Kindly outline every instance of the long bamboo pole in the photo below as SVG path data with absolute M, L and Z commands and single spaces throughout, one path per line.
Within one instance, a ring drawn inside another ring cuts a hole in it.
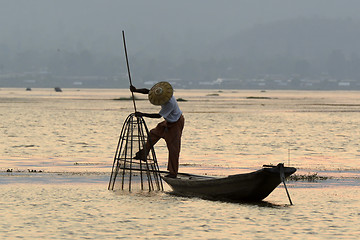
M 171 173 L 167 171 L 148 169 L 131 168 L 126 167 L 121 167 L 121 169 L 126 170 L 138 171 L 158 173 L 168 174 Z M 177 174 L 181 175 L 190 176 L 190 177 L 192 176 L 202 178 L 206 178 L 213 179 L 214 177 L 202 175 L 191 174 L 187 173 L 182 173 L 180 172 Z
M 283 183 L 284 187 L 285 187 L 286 193 L 288 197 L 290 204 L 291 205 L 293 205 L 292 201 L 290 197 L 290 195 L 287 188 L 285 181 L 284 166 L 282 163 L 280 166 L 280 178 Z
M 130 86 L 132 86 L 132 82 L 130 70 L 128 58 L 127 49 L 126 45 L 125 34 L 123 30 L 122 32 L 123 42 L 125 54 L 127 66 L 128 75 L 130 84 Z M 132 94 L 132 98 L 135 112 L 137 112 L 136 107 L 134 94 L 135 93 L 131 92 Z

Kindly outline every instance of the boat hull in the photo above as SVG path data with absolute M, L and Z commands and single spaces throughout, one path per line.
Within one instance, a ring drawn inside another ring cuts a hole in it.
M 221 200 L 252 201 L 259 201 L 265 198 L 281 183 L 280 170 L 282 166 L 285 177 L 287 177 L 294 173 L 297 169 L 290 167 L 284 167 L 280 164 L 277 166 L 265 167 L 259 170 L 249 173 L 232 175 L 222 178 L 199 176 L 188 174 L 185 175 L 179 174 L 177 178 L 162 177 L 163 179 L 172 189 L 174 193 L 183 196 L 194 196 L 208 199 Z

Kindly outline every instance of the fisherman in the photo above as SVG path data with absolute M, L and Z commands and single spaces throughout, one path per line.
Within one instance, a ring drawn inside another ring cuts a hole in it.
M 146 160 L 148 154 L 152 146 L 156 144 L 160 138 L 163 138 L 166 142 L 169 153 L 168 158 L 168 169 L 169 173 L 168 177 L 176 178 L 179 166 L 179 159 L 181 144 L 181 138 L 184 125 L 184 118 L 176 100 L 173 94 L 173 89 L 170 83 L 166 82 L 159 82 L 153 86 L 150 90 L 145 88 L 138 89 L 132 85 L 130 87 L 130 91 L 144 94 L 148 94 L 149 101 L 154 105 L 162 106 L 160 112 L 151 114 L 148 113 L 136 112 L 134 116 L 140 117 L 142 116 L 152 118 L 159 118 L 163 117 L 165 120 L 161 122 L 153 129 L 149 133 L 149 138 L 146 144 L 145 148 L 136 153 L 134 159 L 142 160 Z

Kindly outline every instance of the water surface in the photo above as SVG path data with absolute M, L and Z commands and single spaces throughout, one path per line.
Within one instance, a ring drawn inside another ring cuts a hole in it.
M 28 239 L 135 239 L 139 238 L 152 239 L 337 239 L 357 239 L 359 234 L 360 164 L 360 92 L 258 91 L 176 90 L 175 96 L 188 101 L 179 103 L 186 120 L 183 136 L 180 164 L 180 171 L 221 176 L 258 169 L 264 164 L 276 164 L 280 162 L 298 168 L 298 174 L 318 174 L 332 178 L 318 182 L 289 182 L 288 187 L 295 206 L 290 206 L 284 189 L 281 185 L 261 203 L 255 204 L 216 202 L 192 198 L 185 198 L 169 195 L 170 188 L 165 185 L 165 193 L 132 193 L 107 191 L 107 184 L 120 131 L 124 120 L 134 110 L 132 101 L 116 101 L 112 99 L 130 96 L 129 91 L 122 89 L 63 89 L 63 93 L 57 93 L 50 89 L 34 89 L 30 92 L 20 89 L 0 89 L 1 144 L 0 165 L 0 238 L 5 239 L 23 238 Z M 161 170 L 166 170 L 167 150 L 164 142 L 160 141 L 155 147 Z M 143 96 L 138 97 L 144 99 L 136 102 L 139 112 L 157 112 L 158 108 L 149 104 Z M 158 120 L 146 119 L 148 127 L 154 127 Z

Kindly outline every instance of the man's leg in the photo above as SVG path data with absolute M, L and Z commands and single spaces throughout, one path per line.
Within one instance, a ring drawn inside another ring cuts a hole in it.
M 145 161 L 150 150 L 159 140 L 161 138 L 164 136 L 166 123 L 164 120 L 163 122 L 159 123 L 156 127 L 149 132 L 148 140 L 147 141 L 143 149 L 142 149 L 136 153 L 134 159 L 143 160 Z
M 168 169 L 169 171 L 171 176 L 176 177 L 179 167 L 179 158 L 181 146 L 181 140 L 182 132 L 184 125 L 184 120 L 183 115 L 175 124 L 168 128 L 168 131 L 165 136 L 165 139 L 169 153 L 168 158 Z

